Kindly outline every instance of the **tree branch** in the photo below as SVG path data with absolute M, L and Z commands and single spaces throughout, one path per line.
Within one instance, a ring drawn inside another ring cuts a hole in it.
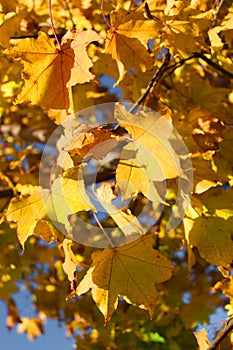
M 233 73 L 230 72 L 226 70 L 221 66 L 218 64 L 214 62 L 208 58 L 203 54 L 202 53 L 194 52 L 194 57 L 201 58 L 203 60 L 213 68 L 218 71 L 224 75 L 228 76 L 229 78 L 233 79 Z
M 0 198 L 11 197 L 13 196 L 13 190 L 9 187 L 0 187 Z
M 226 337 L 233 329 L 233 318 L 232 316 L 226 321 L 227 325 L 220 334 L 218 334 L 210 346 L 209 346 L 207 350 L 216 350 L 218 346 Z
M 134 113 L 139 105 L 143 104 L 142 103 L 146 98 L 153 90 L 158 83 L 161 79 L 164 73 L 167 69 L 170 61 L 170 57 L 171 57 L 169 52 L 167 52 L 162 62 L 161 66 L 157 69 L 148 85 L 145 91 L 132 107 L 129 111 L 130 113 Z
M 233 79 L 233 73 L 232 73 L 229 71 L 228 71 L 218 64 L 214 62 L 210 59 L 206 57 L 203 53 L 194 52 L 192 55 L 184 59 L 182 59 L 178 62 L 174 64 L 167 68 L 167 72 L 169 70 L 170 72 L 170 69 L 173 74 L 173 71 L 184 64 L 185 62 L 194 58 L 200 58 L 217 71 L 224 75 L 225 75 L 231 79 Z

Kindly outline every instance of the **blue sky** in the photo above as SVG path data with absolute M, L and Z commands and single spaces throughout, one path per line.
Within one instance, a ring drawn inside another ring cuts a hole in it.
M 0 303 L 0 341 L 2 349 L 13 350 L 17 349 L 20 350 L 41 350 L 51 348 L 52 346 L 56 347 L 56 350 L 71 350 L 75 348 L 73 347 L 74 341 L 72 338 L 68 339 L 65 336 L 65 329 L 64 325 L 59 326 L 57 320 L 47 320 L 44 328 L 45 330 L 45 334 L 35 339 L 33 342 L 28 339 L 26 334 L 21 334 L 17 333 L 17 326 L 9 332 L 6 326 L 7 306 L 1 300 Z M 21 312 L 21 316 L 28 316 Z

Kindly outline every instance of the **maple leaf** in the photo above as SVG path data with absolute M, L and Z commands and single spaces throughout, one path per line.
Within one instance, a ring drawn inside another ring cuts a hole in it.
M 135 190 L 142 191 L 145 196 L 156 202 L 161 199 L 152 181 L 162 181 L 167 178 L 175 178 L 181 173 L 179 157 L 171 145 L 169 138 L 172 134 L 172 126 L 170 120 L 153 112 L 140 112 L 134 115 L 126 111 L 122 105 L 117 104 L 115 110 L 115 117 L 119 122 L 130 134 L 132 138 L 132 142 L 124 147 L 121 155 L 121 159 L 117 168 L 116 174 L 117 182 L 123 193 L 124 198 L 128 198 Z
M 70 282 L 72 283 L 75 277 L 76 268 L 78 264 L 77 259 L 76 259 L 74 254 L 72 251 L 71 247 L 72 241 L 66 238 L 65 238 L 63 242 L 63 247 L 65 256 L 65 260 L 63 264 L 62 265 L 64 271 L 67 275 Z
M 224 135 L 224 139 L 219 145 L 219 151 L 214 158 L 214 162 L 217 168 L 217 173 L 218 173 L 220 177 L 225 179 L 229 177 L 229 176 L 232 172 L 233 154 L 232 150 L 231 152 L 232 147 L 233 133 L 232 127 L 228 127 L 225 132 Z
M 110 249 L 106 249 L 101 252 L 97 252 L 92 255 L 93 261 L 92 266 L 78 286 L 76 291 L 78 295 L 85 293 L 90 289 L 94 300 L 100 310 L 103 314 L 107 323 L 117 307 L 119 295 L 123 297 L 129 302 L 140 307 L 148 310 L 152 318 L 155 309 L 156 293 L 155 284 L 168 280 L 172 275 L 173 267 L 170 261 L 158 251 L 153 249 L 154 235 L 146 235 L 131 243 L 121 247 Z
M 23 248 L 27 238 L 35 232 L 38 236 L 39 225 L 44 225 L 40 220 L 48 216 L 50 220 L 56 224 L 61 223 L 68 231 L 70 227 L 68 216 L 79 211 L 95 209 L 93 206 L 85 192 L 84 183 L 81 177 L 77 179 L 62 177 L 56 179 L 53 183 L 51 190 L 45 189 L 39 189 L 26 196 L 22 196 L 18 198 L 13 198 L 8 208 L 6 215 L 7 220 L 17 222 L 17 233 L 19 241 Z M 70 174 L 70 177 L 76 171 L 72 169 L 64 175 Z M 48 239 L 46 232 L 44 230 L 41 236 L 45 235 Z M 59 234 L 55 234 L 56 239 L 59 238 Z M 49 235 L 53 234 L 49 231 Z M 48 229 L 47 224 L 45 229 Z
M 233 189 L 231 188 L 227 189 L 227 190 L 223 188 L 216 188 L 210 190 L 202 195 L 201 199 L 203 204 L 213 216 L 213 213 L 215 216 L 220 217 L 226 220 L 233 216 Z
M 101 159 L 105 157 L 109 152 L 116 148 L 119 142 L 125 140 L 125 138 L 119 135 L 114 134 L 111 130 L 106 130 L 100 127 L 94 127 L 83 124 L 73 132 L 73 136 L 70 145 L 66 146 L 66 149 L 70 155 L 75 165 L 79 165 L 83 158 L 88 157 L 94 157 L 97 159 Z M 67 141 L 69 142 L 69 138 Z
M 117 225 L 119 229 L 124 233 L 125 239 L 120 238 L 121 244 L 134 240 L 144 234 L 146 231 L 135 216 L 128 212 L 125 212 L 116 207 L 111 201 L 117 197 L 113 192 L 111 183 L 104 183 L 96 189 L 96 193 L 99 204 L 105 209 L 108 214 L 114 221 Z
M 121 153 L 121 159 L 118 164 L 116 172 L 117 185 L 121 188 L 122 192 L 122 198 L 125 199 L 129 198 L 134 192 L 139 191 L 143 193 L 147 198 L 153 202 L 157 203 L 158 202 L 163 203 L 164 201 L 161 197 L 156 188 L 154 181 L 160 181 L 164 179 L 164 174 L 159 165 L 156 161 L 153 154 L 146 149 L 144 149 L 139 145 L 131 143 L 124 147 L 123 151 Z
M 71 87 L 78 83 L 82 84 L 89 81 L 95 77 L 89 70 L 92 66 L 92 63 L 86 52 L 86 47 L 89 42 L 99 40 L 99 36 L 95 31 L 88 30 L 74 33 L 68 32 L 63 36 L 60 51 L 55 46 L 53 40 L 48 37 L 44 32 L 39 33 L 38 39 L 21 39 L 11 52 L 15 56 L 20 58 L 24 66 L 23 77 L 25 83 L 21 92 L 17 98 L 16 103 L 30 102 L 41 107 L 51 118 L 55 120 L 57 124 L 61 123 L 68 115 L 72 113 L 72 108 Z
M 76 169 L 71 169 L 65 173 L 64 177 L 57 178 L 54 182 L 52 186 L 52 190 L 51 201 L 46 203 L 46 209 L 51 220 L 61 223 L 65 226 L 66 230 L 69 231 L 70 225 L 68 218 L 71 214 L 81 211 L 95 210 L 95 208 L 91 202 L 86 192 L 84 181 L 80 174 L 80 178 L 71 178 L 72 174 L 76 177 Z
M 200 157 L 192 159 L 193 168 L 195 169 L 194 186 L 195 184 L 195 193 L 202 193 L 206 191 L 210 188 L 216 186 L 222 182 L 218 180 L 222 179 L 221 178 L 218 174 L 215 173 L 211 167 L 211 163 L 209 159 L 204 159 L 200 155 Z
M 199 217 L 193 220 L 189 218 L 184 218 L 185 228 L 185 234 L 188 239 L 190 245 L 198 248 L 199 252 L 203 259 L 214 265 L 221 265 L 225 266 L 228 264 L 232 263 L 233 259 L 232 253 L 233 249 L 233 244 L 231 236 L 233 219 L 232 218 L 225 220 L 219 217 Z
M 50 221 L 46 220 L 39 220 L 36 225 L 33 231 L 33 234 L 38 237 L 42 239 L 49 244 L 54 242 L 55 241 L 62 241 L 64 237 L 56 228 Z
M 197 39 L 199 37 L 188 21 L 179 21 L 167 20 L 166 22 L 169 27 L 164 29 L 162 36 L 162 40 L 164 43 L 164 45 L 170 49 L 172 55 L 178 55 L 182 57 L 186 57 L 193 52 L 200 50 L 200 44 Z
M 198 332 L 194 332 L 194 334 L 196 338 L 200 349 L 203 350 L 208 350 L 208 349 L 210 345 L 210 343 L 207 336 L 208 336 L 208 335 L 207 331 L 203 328 Z
M 45 217 L 46 211 L 44 203 L 48 200 L 50 195 L 49 190 L 44 189 L 42 190 L 38 190 L 34 191 L 31 195 L 27 196 L 22 196 L 19 198 L 13 198 L 7 210 L 6 217 L 8 221 L 13 221 L 17 222 L 17 234 L 19 241 L 23 247 L 28 237 L 33 234 L 34 228 L 36 227 L 37 221 Z
M 221 50 L 224 44 L 220 36 L 220 34 L 224 34 L 227 32 L 231 33 L 233 28 L 233 20 L 231 10 L 226 16 L 220 26 L 217 26 L 213 28 L 209 29 L 208 34 L 211 44 L 211 46 L 217 50 Z M 232 37 L 232 35 L 231 34 L 230 37 L 230 41 Z
M 8 16 L 3 22 L 0 26 L 0 38 L 1 46 L 2 44 L 5 48 L 9 48 L 11 47 L 10 42 L 10 38 L 16 36 L 16 37 L 22 35 L 23 33 L 20 29 L 20 23 L 26 16 L 28 12 L 27 12 L 26 8 L 22 8 L 17 10 L 17 13 L 13 12 L 12 11 L 11 16 Z
M 158 34 L 158 30 L 162 28 L 163 26 L 162 22 L 157 22 L 153 20 L 146 19 L 144 13 L 145 6 L 144 4 L 135 11 L 131 13 L 123 9 L 119 9 L 116 11 L 112 11 L 111 16 L 111 22 L 112 26 L 117 33 L 126 36 L 130 38 L 136 38 L 143 42 L 145 42 L 151 38 L 155 38 Z
M 145 45 L 140 41 L 136 38 L 129 37 L 125 35 L 120 30 L 118 33 L 118 26 L 122 13 L 120 13 L 120 17 L 119 19 L 119 14 L 113 11 L 111 14 L 111 28 L 109 32 L 107 37 L 106 42 L 105 52 L 111 54 L 113 59 L 116 60 L 118 68 L 119 73 L 119 77 L 116 83 L 117 84 L 123 79 L 126 72 L 131 70 L 134 66 L 134 70 L 146 72 L 145 71 L 151 68 L 153 62 L 152 58 L 149 54 Z M 123 16 L 126 14 L 123 10 Z
M 42 319 L 38 318 L 34 318 L 28 319 L 30 318 L 23 317 L 22 319 L 21 317 L 21 322 L 18 326 L 18 330 L 17 328 L 18 333 L 27 333 L 29 340 L 33 340 L 38 336 L 44 334 L 43 326 L 44 322 Z

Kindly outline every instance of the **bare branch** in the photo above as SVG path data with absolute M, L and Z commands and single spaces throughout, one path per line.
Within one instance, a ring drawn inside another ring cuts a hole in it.
M 178 62 L 175 63 L 167 68 L 167 72 L 169 69 L 170 73 L 173 73 L 175 69 L 176 69 L 183 65 L 185 62 L 190 60 L 194 58 L 200 58 L 217 71 L 233 80 L 233 73 L 232 73 L 229 71 L 228 71 L 218 64 L 214 62 L 203 54 L 202 53 L 194 52 L 192 55 L 184 59 L 182 59 Z
M 12 197 L 14 193 L 13 194 L 13 190 L 9 187 L 0 187 L 0 198 L 11 197 Z
M 230 72 L 226 70 L 221 66 L 218 64 L 214 62 L 208 58 L 203 54 L 202 53 L 194 52 L 194 56 L 200 58 L 210 65 L 210 66 L 224 75 L 228 76 L 229 78 L 233 79 L 233 73 Z
M 227 325 L 220 334 L 218 334 L 212 343 L 208 348 L 207 350 L 216 350 L 218 346 L 226 337 L 233 329 L 233 316 L 226 320 L 226 323 Z
M 129 112 L 131 113 L 135 112 L 138 106 L 142 104 L 142 103 L 146 98 L 153 90 L 158 83 L 161 79 L 165 71 L 166 71 L 170 61 L 170 54 L 168 51 L 166 55 L 165 55 L 161 65 L 156 71 L 153 76 L 147 87 L 145 91 L 137 101 L 132 107 Z

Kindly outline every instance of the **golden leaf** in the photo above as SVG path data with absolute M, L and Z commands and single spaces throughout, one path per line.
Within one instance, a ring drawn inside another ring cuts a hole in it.
M 105 250 L 101 252 L 97 252 L 93 254 L 93 262 L 91 267 L 78 286 L 76 291 L 78 295 L 85 293 L 91 288 L 93 298 L 108 323 L 117 306 L 119 294 L 132 304 L 148 310 L 152 318 L 155 309 L 156 293 L 155 284 L 167 280 L 172 276 L 173 266 L 169 260 L 155 249 L 153 249 L 154 235 L 145 235 L 137 240 L 124 246 Z
M 44 322 L 42 319 L 38 318 L 34 318 L 28 319 L 30 318 L 23 317 L 22 319 L 21 317 L 21 322 L 23 322 L 18 325 L 18 333 L 27 333 L 28 337 L 30 340 L 34 340 L 37 336 L 44 334 L 43 327 Z
M 119 76 L 117 83 L 118 83 L 123 79 L 125 74 L 130 71 L 133 66 L 134 70 L 141 71 L 145 72 L 146 70 L 151 68 L 153 62 L 152 58 L 149 54 L 145 45 L 135 37 L 129 37 L 123 34 L 126 34 L 130 32 L 126 28 L 126 32 L 121 30 L 120 29 L 118 33 L 118 24 L 120 25 L 122 20 L 119 19 L 126 14 L 124 11 L 116 16 L 115 12 L 111 12 L 111 20 L 112 26 L 108 34 L 106 42 L 105 52 L 111 54 L 113 59 L 116 60 L 118 66 Z
M 35 105 L 39 105 L 51 118 L 55 120 L 57 124 L 61 123 L 68 115 L 72 113 L 72 108 L 71 87 L 78 83 L 82 84 L 89 81 L 95 77 L 89 70 L 92 66 L 92 63 L 86 52 L 86 46 L 89 42 L 100 39 L 99 35 L 95 31 L 88 30 L 74 33 L 69 32 L 63 37 L 60 51 L 56 48 L 52 39 L 42 32 L 39 33 L 38 39 L 21 39 L 11 53 L 16 56 L 21 58 L 21 61 L 24 65 L 23 77 L 25 83 L 21 92 L 18 96 L 16 101 L 17 103 L 30 102 Z

